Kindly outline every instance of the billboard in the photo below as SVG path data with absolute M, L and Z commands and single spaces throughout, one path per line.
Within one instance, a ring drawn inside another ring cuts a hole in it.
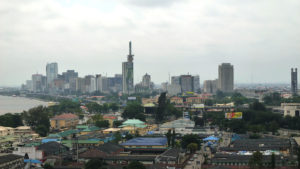
M 228 112 L 230 113 L 225 113 L 225 118 L 228 119 L 242 119 L 242 112 Z

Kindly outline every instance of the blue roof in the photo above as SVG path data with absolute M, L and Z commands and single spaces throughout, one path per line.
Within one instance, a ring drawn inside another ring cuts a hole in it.
M 61 140 L 59 139 L 45 138 L 47 139 L 42 139 L 42 143 L 53 142 L 51 141 L 57 142 Z
M 42 164 L 42 162 L 38 160 L 30 159 L 24 159 L 25 164 L 26 163 L 30 163 L 28 162 L 32 163 L 37 164 Z
M 218 141 L 219 139 L 219 138 L 212 136 L 210 136 L 202 140 L 205 141 Z
M 122 145 L 126 146 L 129 145 L 127 146 L 134 145 L 138 145 L 142 146 L 143 145 L 147 146 L 154 145 L 158 145 L 158 146 L 162 145 L 162 146 L 167 144 L 167 138 L 165 137 L 136 137 L 138 138 L 134 138 L 127 141 L 121 144 Z

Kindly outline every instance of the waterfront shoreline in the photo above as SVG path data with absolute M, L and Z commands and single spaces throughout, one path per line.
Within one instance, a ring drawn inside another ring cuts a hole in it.
M 2 115 L 8 113 L 21 113 L 24 111 L 26 111 L 32 108 L 40 105 L 44 106 L 48 106 L 48 102 L 50 101 L 45 101 L 40 99 L 32 98 L 21 96 L 14 96 L 0 95 L 0 115 Z

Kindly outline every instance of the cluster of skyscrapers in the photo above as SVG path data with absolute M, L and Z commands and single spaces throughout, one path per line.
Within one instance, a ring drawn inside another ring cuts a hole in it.
M 143 81 L 140 83 L 134 86 L 133 55 L 132 53 L 131 42 L 129 42 L 129 54 L 127 58 L 127 62 L 122 62 L 122 74 L 117 74 L 113 77 L 109 77 L 99 74 L 95 75 L 87 75 L 83 77 L 79 77 L 78 73 L 73 70 L 68 70 L 59 75 L 58 70 L 58 63 L 48 63 L 46 66 L 46 76 L 39 74 L 33 74 L 31 80 L 27 80 L 26 84 L 22 85 L 22 89 L 37 93 L 46 93 L 55 94 L 66 93 L 68 94 L 80 92 L 81 93 L 92 93 L 97 91 L 103 93 L 118 92 L 122 92 L 127 94 L 131 94 L 135 92 L 151 92 L 154 85 L 151 81 L 151 76 L 147 74 L 143 76 Z

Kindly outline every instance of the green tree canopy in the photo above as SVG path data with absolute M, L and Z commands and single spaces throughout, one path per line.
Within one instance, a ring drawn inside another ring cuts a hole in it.
M 198 135 L 194 134 L 186 134 L 188 135 L 184 135 L 182 139 L 181 144 L 182 148 L 187 148 L 187 146 L 191 143 L 196 143 L 198 146 L 199 149 L 202 141 Z
M 106 165 L 104 161 L 101 159 L 92 159 L 88 161 L 85 165 L 85 169 L 105 169 L 104 165 L 105 166 Z
M 46 135 L 49 131 L 50 126 L 49 115 L 49 111 L 46 107 L 40 106 L 39 106 L 23 112 L 23 117 L 25 121 L 26 124 L 30 126 L 33 130 L 42 135 Z
M 155 119 L 157 123 L 162 122 L 164 119 L 166 108 L 167 101 L 166 98 L 166 92 L 162 93 L 161 93 L 159 98 L 158 101 L 158 105 L 157 110 L 155 114 Z
M 0 126 L 11 127 L 15 128 L 16 127 L 21 126 L 23 125 L 22 118 L 21 114 L 16 114 L 6 113 L 8 114 L 1 115 L 0 118 Z
M 122 117 L 126 119 L 127 119 L 138 118 L 136 119 L 144 118 L 143 114 L 144 110 L 143 106 L 139 103 L 135 102 L 132 102 L 128 103 L 124 110 L 123 114 L 122 112 Z M 143 115 L 140 115 L 141 114 Z
M 100 128 L 105 128 L 109 127 L 109 121 L 107 120 L 102 120 L 100 121 L 96 121 L 95 126 L 99 127 Z
M 251 169 L 262 169 L 263 165 L 262 159 L 263 161 L 263 157 L 262 153 L 261 153 L 258 151 L 257 151 L 254 153 L 253 154 L 249 160 L 249 165 Z
M 198 144 L 196 143 L 191 143 L 187 145 L 187 149 L 191 152 L 189 153 L 194 153 L 198 148 Z
M 146 169 L 146 168 L 142 163 L 137 161 L 132 161 L 134 162 L 130 162 L 130 164 L 125 168 L 128 169 Z

